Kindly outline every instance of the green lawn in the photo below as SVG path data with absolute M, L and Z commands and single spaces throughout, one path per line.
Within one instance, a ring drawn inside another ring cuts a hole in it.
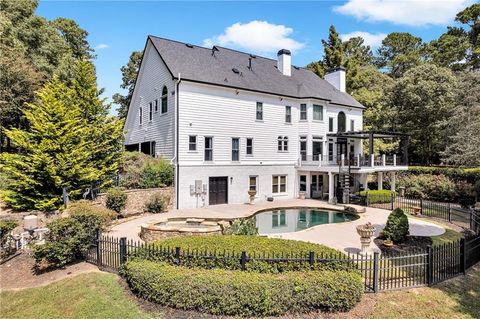
M 0 293 L 1 313 L 1 318 L 20 319 L 68 319 L 92 318 L 119 319 L 139 319 L 156 318 L 157 316 L 144 313 L 131 301 L 118 281 L 118 277 L 112 274 L 98 273 L 88 273 L 54 283 L 44 287 L 35 288 L 14 292 L 4 292 Z
M 432 245 L 437 245 L 459 240 L 462 236 L 462 234 L 458 232 L 448 228 L 445 228 L 445 233 L 441 235 L 437 236 L 432 236 L 430 237 L 432 241 Z

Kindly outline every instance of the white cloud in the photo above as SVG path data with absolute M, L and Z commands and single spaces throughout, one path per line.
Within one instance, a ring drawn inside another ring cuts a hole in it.
M 372 48 L 376 48 L 380 46 L 382 41 L 387 35 L 386 33 L 377 33 L 375 34 L 367 32 L 359 31 L 355 31 L 350 33 L 344 34 L 340 34 L 340 38 L 344 41 L 351 39 L 349 38 L 357 37 L 361 37 L 364 39 L 364 43 Z
M 270 54 L 275 53 L 280 49 L 287 49 L 294 51 L 304 48 L 304 44 L 295 40 L 290 37 L 294 29 L 281 25 L 272 24 L 266 21 L 259 21 L 255 20 L 244 24 L 240 23 L 236 23 L 226 28 L 222 34 L 203 40 L 203 45 L 209 47 L 216 44 L 219 45 L 245 49 L 251 52 L 262 54 Z
M 396 24 L 412 26 L 435 25 L 445 25 L 454 20 L 455 14 L 476 0 L 350 0 L 343 5 L 334 7 L 334 11 L 342 14 L 354 16 L 358 19 L 375 22 L 384 21 Z
M 105 49 L 111 47 L 107 44 L 102 43 L 102 44 L 97 45 L 94 49 L 96 50 L 100 50 Z

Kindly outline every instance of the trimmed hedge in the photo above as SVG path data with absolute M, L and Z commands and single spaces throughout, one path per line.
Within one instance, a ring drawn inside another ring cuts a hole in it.
M 370 190 L 366 191 L 360 191 L 359 194 L 361 196 L 366 196 L 368 191 L 368 200 L 370 204 L 383 203 L 387 203 L 391 201 L 391 197 L 394 192 L 390 190 Z
M 181 251 L 180 260 L 181 265 L 190 268 L 241 270 L 240 258 L 242 251 L 246 252 L 247 256 L 252 257 L 246 263 L 246 271 L 250 272 L 271 273 L 279 273 L 289 271 L 330 270 L 350 270 L 354 268 L 346 255 L 334 249 L 321 245 L 297 241 L 254 236 L 230 235 L 212 235 L 208 236 L 191 236 L 175 237 L 154 243 L 154 249 L 137 251 L 136 256 L 145 259 L 164 262 L 174 265 L 176 261 L 174 255 L 175 247 L 180 247 Z M 324 258 L 335 257 L 342 260 L 319 262 L 309 265 L 308 258 L 310 250 L 315 253 L 315 258 L 324 257 Z M 305 261 L 281 260 L 286 258 L 305 258 Z M 266 261 L 260 259 L 266 258 L 275 260 Z M 207 259 L 203 256 L 216 256 Z
M 383 230 L 384 236 L 396 243 L 402 242 L 406 239 L 409 234 L 409 223 L 408 218 L 402 209 L 397 208 L 389 214 L 385 228 Z
M 346 311 L 354 307 L 362 296 L 364 287 L 361 276 L 355 272 L 341 271 L 335 272 L 329 271 L 291 272 L 283 274 L 263 274 L 235 271 L 219 270 L 191 269 L 143 260 L 130 260 L 124 266 L 121 272 L 126 278 L 133 291 L 142 297 L 165 306 L 186 310 L 192 310 L 219 315 L 252 316 L 276 316 L 288 313 L 310 312 L 315 310 L 334 311 Z

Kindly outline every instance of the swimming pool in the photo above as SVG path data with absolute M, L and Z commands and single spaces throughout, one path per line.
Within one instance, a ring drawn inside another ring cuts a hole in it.
M 357 215 L 346 213 L 341 211 L 329 210 L 317 208 L 280 208 L 261 212 L 255 215 L 256 225 L 260 234 L 263 235 L 282 233 L 294 232 L 306 229 L 315 226 L 323 224 L 339 223 L 351 221 L 355 220 L 359 218 Z

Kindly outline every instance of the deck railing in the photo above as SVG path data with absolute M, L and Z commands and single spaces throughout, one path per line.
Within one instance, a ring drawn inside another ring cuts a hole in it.
M 343 165 L 344 166 L 349 166 L 354 168 L 369 167 L 403 166 L 407 165 L 400 157 L 395 154 L 391 155 L 379 155 L 365 156 L 357 154 L 348 158 L 343 154 L 339 156 L 335 155 L 324 155 L 320 154 L 316 155 L 310 155 L 302 154 L 298 160 L 299 166 L 310 166 L 327 167 Z

